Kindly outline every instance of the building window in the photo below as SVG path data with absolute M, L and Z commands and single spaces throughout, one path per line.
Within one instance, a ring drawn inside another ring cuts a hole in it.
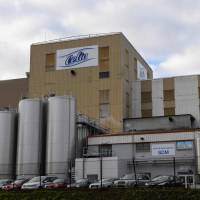
M 193 149 L 193 142 L 191 141 L 180 141 L 176 142 L 176 149 L 179 150 L 189 150 Z
M 164 101 L 173 101 L 174 99 L 174 90 L 164 90 Z
M 109 78 L 110 74 L 109 71 L 105 71 L 107 72 L 99 72 L 99 77 L 100 79 Z
M 99 108 L 100 118 L 106 118 L 110 116 L 110 110 L 109 95 L 109 90 L 100 90 L 99 93 Z
M 100 47 L 99 50 L 99 60 L 100 66 L 99 70 L 102 71 L 108 71 L 109 69 L 109 47 Z
M 51 54 L 46 54 L 46 71 L 53 71 L 55 68 L 55 53 L 49 53 Z
M 125 65 L 128 69 L 129 65 L 129 53 L 127 49 L 125 49 Z
M 129 117 L 129 113 L 130 107 L 129 108 L 130 104 L 129 99 L 129 94 L 130 93 L 126 92 L 126 117 L 128 118 Z
M 167 108 L 164 108 L 164 116 L 168 116 L 175 115 L 175 107 L 171 107 Z
M 141 92 L 141 103 L 147 103 L 152 102 L 152 92 L 150 91 L 148 92 Z
M 101 120 L 103 118 L 108 118 L 110 115 L 110 104 L 108 103 L 104 103 L 106 104 L 101 104 L 100 107 L 100 116 Z
M 150 143 L 137 143 L 136 146 L 136 152 L 139 152 L 137 153 L 142 152 L 150 152 Z
M 99 145 L 99 155 L 102 155 L 104 157 L 111 157 L 112 155 L 112 145 L 110 144 L 102 144 L 104 145 Z
M 143 118 L 148 117 L 152 117 L 152 109 L 143 109 L 141 110 L 142 116 Z

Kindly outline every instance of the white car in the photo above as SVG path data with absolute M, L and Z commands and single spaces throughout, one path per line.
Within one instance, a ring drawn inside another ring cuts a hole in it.
M 148 176 L 144 174 L 137 174 L 136 180 L 135 178 L 135 174 L 127 174 L 121 178 L 120 179 L 115 181 L 114 183 L 114 187 L 132 187 L 136 186 L 136 184 L 140 186 L 145 185 L 146 182 L 150 181 L 150 180 L 149 176 Z
M 24 184 L 23 184 L 21 189 L 25 190 L 28 189 L 36 189 L 43 188 L 45 184 L 53 182 L 56 178 L 57 180 L 57 177 L 51 176 L 39 176 L 35 177 L 30 180 Z
M 101 183 L 102 185 L 102 188 L 108 188 L 112 187 L 114 182 L 116 179 L 115 178 L 111 178 L 109 179 L 102 179 L 102 184 L 101 181 L 100 179 L 98 182 L 93 183 L 89 185 L 89 189 L 96 189 L 101 188 Z

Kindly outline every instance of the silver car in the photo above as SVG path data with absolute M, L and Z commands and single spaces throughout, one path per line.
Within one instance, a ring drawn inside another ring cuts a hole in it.
M 76 181 L 77 182 L 70 184 L 72 185 L 68 184 L 67 187 L 68 188 L 88 188 L 88 187 L 91 183 L 88 179 L 84 178 L 86 179 L 80 179 Z
M 102 182 L 100 179 L 98 182 L 90 184 L 89 187 L 89 189 L 97 189 L 102 187 L 103 188 L 109 188 L 113 186 L 114 182 L 116 179 L 117 178 L 112 178 L 108 179 L 102 179 Z
M 21 189 L 25 190 L 28 189 L 35 189 L 44 188 L 45 184 L 53 182 L 53 181 L 58 178 L 54 176 L 38 176 L 36 177 L 35 177 L 30 180 L 24 184 L 23 184 Z
M 142 186 L 143 184 L 144 186 L 146 182 L 150 181 L 150 177 L 148 175 L 144 174 L 137 174 L 135 179 L 135 174 L 127 174 L 121 178 L 120 179 L 115 181 L 114 183 L 114 187 L 133 187 L 137 185 Z

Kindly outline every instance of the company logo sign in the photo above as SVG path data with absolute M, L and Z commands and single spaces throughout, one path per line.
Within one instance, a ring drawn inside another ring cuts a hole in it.
M 56 67 L 58 70 L 63 69 L 78 68 L 82 67 L 97 66 L 98 64 L 98 46 L 87 46 L 89 47 L 84 47 L 69 49 L 57 50 L 56 55 Z
M 155 156 L 174 156 L 175 154 L 175 144 L 169 143 L 170 144 L 165 143 L 167 144 L 152 144 L 152 155 Z

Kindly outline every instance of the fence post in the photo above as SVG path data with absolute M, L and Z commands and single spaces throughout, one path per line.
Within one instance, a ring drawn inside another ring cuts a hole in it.
M 133 167 L 134 173 L 136 184 L 137 186 L 137 176 L 136 171 L 135 158 L 133 156 Z
M 174 181 L 176 184 L 176 166 L 175 157 L 173 157 L 173 165 L 174 177 Z
M 101 187 L 102 190 L 102 181 L 103 175 L 103 171 L 102 166 L 103 168 L 102 163 L 102 155 L 103 157 L 102 152 L 102 145 L 100 145 L 100 173 Z

